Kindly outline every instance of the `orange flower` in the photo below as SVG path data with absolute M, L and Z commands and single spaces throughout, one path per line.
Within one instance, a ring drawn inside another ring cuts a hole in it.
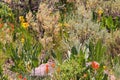
M 0 28 L 4 27 L 2 26 L 4 25 L 0 23 Z
M 99 68 L 99 63 L 95 61 L 93 61 L 91 65 L 92 65 L 92 68 L 97 69 Z
M 55 68 L 55 64 L 53 63 L 51 64 L 52 68 Z
M 10 24 L 12 31 L 14 31 L 14 24 L 12 23 L 8 23 L 9 26 Z
M 18 78 L 22 79 L 22 75 L 19 75 Z
M 27 78 L 23 78 L 23 80 L 27 80 Z
M 50 72 L 49 71 L 49 67 L 48 69 L 49 65 L 47 63 L 46 65 L 46 73 Z

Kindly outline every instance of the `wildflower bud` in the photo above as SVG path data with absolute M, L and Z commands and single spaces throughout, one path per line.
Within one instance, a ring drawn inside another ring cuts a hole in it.
M 22 79 L 22 75 L 19 75 L 18 78 L 21 79 Z
M 24 43 L 25 41 L 25 39 L 23 38 L 21 38 L 21 43 Z
M 52 68 L 55 68 L 55 64 L 53 62 L 51 65 Z
M 100 8 L 97 12 L 99 16 L 101 16 L 103 12 L 102 8 L 101 10 Z
M 108 68 L 105 66 L 103 66 L 103 69 L 106 70 Z

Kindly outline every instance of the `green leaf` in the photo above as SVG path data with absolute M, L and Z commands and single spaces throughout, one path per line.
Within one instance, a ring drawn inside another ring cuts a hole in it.
M 78 54 L 77 49 L 73 46 L 71 50 L 72 53 L 71 56 L 77 55 Z
M 53 51 L 52 50 L 51 54 L 54 58 L 58 58 L 57 57 Z
M 34 59 L 33 63 L 32 61 L 33 67 L 37 67 L 38 65 L 38 61 L 39 63 L 38 59 Z
M 94 57 L 94 51 L 95 53 L 94 46 L 94 45 L 90 40 L 89 47 L 90 52 L 89 56 L 92 60 Z
M 95 56 L 96 60 L 97 61 L 98 61 L 101 54 L 102 49 L 101 51 L 102 47 L 102 45 L 101 40 L 98 40 L 98 41 L 95 47 L 95 52 L 96 58 Z

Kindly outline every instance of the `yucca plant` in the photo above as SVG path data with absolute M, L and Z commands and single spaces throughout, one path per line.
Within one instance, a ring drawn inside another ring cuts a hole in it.
M 94 60 L 100 62 L 101 60 L 101 63 L 104 58 L 105 53 L 106 49 L 106 47 L 102 45 L 102 40 L 97 40 L 99 41 L 95 44 L 92 42 L 90 42 L 88 48 L 89 46 L 89 52 L 90 50 L 89 54 L 89 58 L 90 60 Z
M 4 52 L 9 55 L 9 58 L 13 61 L 14 65 L 13 64 L 10 70 L 14 72 L 18 72 L 20 74 L 25 74 L 26 72 L 26 75 L 29 74 L 32 69 L 33 68 L 39 65 L 39 56 L 41 52 L 42 46 L 42 45 L 33 38 L 28 31 L 28 30 L 20 26 L 21 27 L 16 27 L 15 30 L 13 38 L 13 43 L 8 43 L 5 45 L 5 49 Z
M 19 49 L 20 47 L 17 46 L 16 48 L 11 47 L 12 53 L 11 52 L 11 57 L 14 62 L 15 65 L 11 68 L 11 70 L 16 71 L 22 73 L 26 72 L 27 70 L 27 72 L 33 68 L 37 66 L 38 66 L 39 62 L 38 57 L 39 56 L 41 47 L 40 48 L 41 45 L 37 43 L 36 44 L 32 44 L 26 43 L 21 47 L 21 49 Z

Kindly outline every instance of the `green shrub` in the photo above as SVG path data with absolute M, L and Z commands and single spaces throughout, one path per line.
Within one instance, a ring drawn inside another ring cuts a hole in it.
M 14 16 L 14 15 L 11 8 L 7 5 L 1 2 L 0 3 L 0 18 L 2 18 L 4 22 L 14 22 L 15 21 Z
M 103 47 L 101 42 L 100 40 L 95 44 L 90 43 L 90 47 L 89 50 L 90 48 L 89 54 L 87 54 L 82 50 L 78 50 L 81 52 L 77 52 L 77 50 L 74 46 L 74 48 L 72 48 L 71 53 L 72 51 L 71 56 L 71 57 L 63 62 L 60 66 L 60 73 L 55 76 L 59 78 L 57 79 L 60 80 L 58 79 L 71 80 L 69 79 L 75 80 L 79 80 L 77 79 L 83 80 L 98 79 L 102 80 L 105 79 L 107 80 L 108 78 L 108 74 L 105 74 L 104 71 L 104 67 L 103 69 L 104 64 L 105 63 L 101 62 L 101 58 L 102 60 L 104 55 L 105 49 L 104 45 Z M 99 64 L 97 68 L 94 67 L 93 61 L 94 61 Z M 88 57 L 85 56 L 88 55 Z M 61 77 L 58 77 L 59 75 Z

